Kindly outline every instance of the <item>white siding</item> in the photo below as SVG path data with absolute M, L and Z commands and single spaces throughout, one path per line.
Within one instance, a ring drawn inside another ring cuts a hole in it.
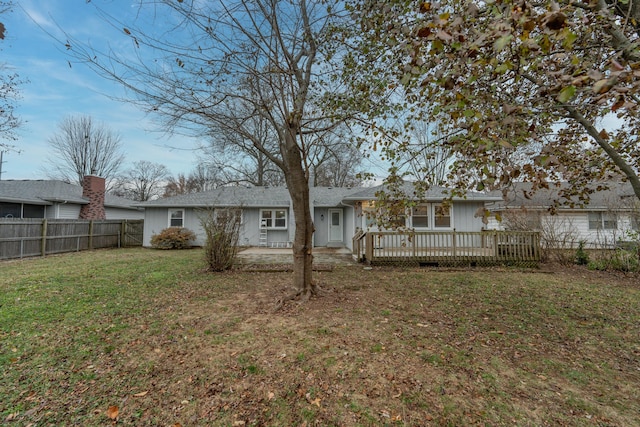
M 469 232 L 476 231 L 481 231 L 485 225 L 482 221 L 482 217 L 476 217 L 477 211 L 485 205 L 481 202 L 453 202 L 452 226 L 457 231 L 465 231 Z
M 429 221 L 430 227 L 427 229 L 416 229 L 420 231 L 454 231 L 481 231 L 485 226 L 482 221 L 482 217 L 475 217 L 478 210 L 484 206 L 484 202 L 464 202 L 456 201 L 452 203 L 451 212 L 451 228 L 433 228 L 433 209 L 429 209 Z M 353 210 L 349 209 L 350 213 L 349 217 L 354 219 L 350 222 L 355 225 L 351 231 L 351 235 L 355 234 L 355 227 L 357 227 L 367 230 L 366 219 L 366 214 L 364 214 L 360 206 Z M 374 224 L 369 227 L 370 230 L 375 231 L 379 228 Z M 435 203 L 430 204 L 430 206 L 434 205 Z
M 546 213 L 541 213 L 540 218 L 543 239 L 548 239 L 550 246 L 570 248 L 577 248 L 580 241 L 585 241 L 588 248 L 613 248 L 618 240 L 630 240 L 628 233 L 631 229 L 631 220 L 628 214 L 624 213 L 617 214 L 617 229 L 604 229 L 596 230 L 589 229 L 589 216 L 588 211 L 560 211 L 554 215 Z M 505 229 L 504 222 L 498 222 L 492 215 L 489 219 L 488 229 L 496 229 L 500 230 Z
M 256 208 L 249 209 L 243 209 L 243 216 L 239 239 L 239 245 L 244 246 L 259 246 L 259 226 L 260 210 Z M 169 226 L 169 208 L 155 208 L 151 207 L 145 209 L 145 215 L 143 245 L 150 246 L 150 242 L 151 236 L 158 233 Z M 202 246 L 206 243 L 206 235 L 202 227 L 200 220 L 203 210 L 191 208 L 185 208 L 184 221 L 184 227 L 189 229 L 195 233 L 197 238 L 193 245 Z M 289 241 L 289 231 L 293 226 L 291 218 L 287 218 L 287 225 L 288 229 L 280 230 L 268 230 L 268 243 Z
M 63 219 L 78 219 L 81 209 L 81 205 L 76 204 L 56 203 L 50 211 L 48 208 L 47 216 L 48 218 Z
M 105 207 L 105 214 L 107 220 L 116 219 L 139 220 L 144 218 L 144 211 L 142 210 L 120 209 L 122 208 Z

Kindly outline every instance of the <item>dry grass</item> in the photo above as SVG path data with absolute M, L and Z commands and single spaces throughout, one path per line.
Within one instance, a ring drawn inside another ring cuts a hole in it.
M 634 276 L 612 275 L 577 268 L 549 273 L 502 269 L 444 270 L 343 267 L 315 274 L 327 294 L 303 305 L 291 304 L 275 314 L 271 310 L 276 299 L 288 292 L 290 273 L 262 272 L 203 273 L 202 251 L 168 252 L 136 249 L 91 252 L 0 264 L 0 422 L 18 426 L 72 425 L 191 426 L 260 425 L 278 426 L 305 425 L 339 426 L 418 425 L 620 426 L 637 425 L 640 418 L 640 287 Z

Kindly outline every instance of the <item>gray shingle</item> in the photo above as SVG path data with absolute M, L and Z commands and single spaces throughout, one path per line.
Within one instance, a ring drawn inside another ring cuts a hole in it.
M 0 183 L 0 201 L 31 204 L 50 205 L 54 202 L 65 202 L 77 204 L 87 204 L 89 200 L 82 198 L 82 187 L 57 180 L 2 180 Z M 105 206 L 110 207 L 115 207 L 127 209 L 135 209 L 133 201 L 108 194 L 105 194 Z

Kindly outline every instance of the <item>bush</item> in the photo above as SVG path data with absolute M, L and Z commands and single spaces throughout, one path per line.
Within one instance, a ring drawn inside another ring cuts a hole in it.
M 205 246 L 205 257 L 209 270 L 218 272 L 228 270 L 233 266 L 238 249 L 238 242 L 240 231 L 242 212 L 240 209 L 221 209 L 217 210 L 209 210 L 200 216 L 200 222 L 207 236 Z
M 586 241 L 580 241 L 577 250 L 576 249 L 575 260 L 576 264 L 581 265 L 587 265 L 589 262 L 589 257 L 587 253 L 584 248 L 585 242 Z
M 151 239 L 151 246 L 157 249 L 185 249 L 191 247 L 193 242 L 196 238 L 195 234 L 190 230 L 186 228 L 176 227 L 171 227 L 163 229 L 159 234 L 152 235 Z
M 628 272 L 635 272 L 640 271 L 640 263 L 637 252 L 619 249 L 612 251 L 611 256 L 602 258 L 588 263 L 588 268 L 594 270 L 614 270 Z

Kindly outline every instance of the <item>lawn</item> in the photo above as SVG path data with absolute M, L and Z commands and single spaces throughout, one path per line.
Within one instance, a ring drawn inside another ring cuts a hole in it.
M 291 273 L 238 271 L 220 274 L 205 273 L 201 250 L 163 251 L 129 249 L 88 252 L 0 263 L 0 424 L 11 426 L 250 426 L 383 426 L 498 425 L 539 426 L 640 426 L 640 283 L 635 276 L 595 273 L 578 267 L 549 272 L 494 268 L 459 270 L 341 267 L 314 275 L 327 293 L 303 305 L 291 302 L 278 312 L 271 312 L 277 298 L 288 293 Z

